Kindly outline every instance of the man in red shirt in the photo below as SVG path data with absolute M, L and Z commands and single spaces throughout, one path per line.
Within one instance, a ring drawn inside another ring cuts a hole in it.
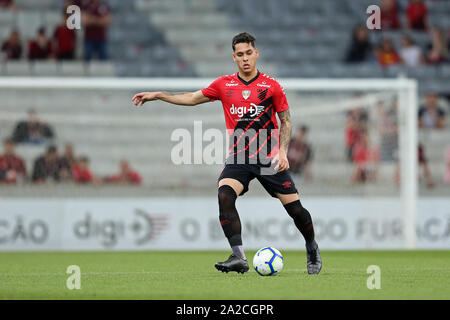
M 379 63 L 381 67 L 388 67 L 392 65 L 399 64 L 402 62 L 401 59 L 394 46 L 391 39 L 387 38 L 382 40 L 380 47 L 376 50 L 375 54 Z
M 427 17 L 428 11 L 426 6 L 423 0 L 411 0 L 406 10 L 408 25 L 408 27 L 414 30 L 426 30 L 428 26 Z
M 52 56 L 53 52 L 52 45 L 51 41 L 46 36 L 45 28 L 41 27 L 38 31 L 37 37 L 29 42 L 28 51 L 28 60 L 44 60 L 48 59 Z
M 142 179 L 138 172 L 132 169 L 130 166 L 128 161 L 124 159 L 122 159 L 119 164 L 120 168 L 120 172 L 118 174 L 110 176 L 105 178 L 104 181 L 109 183 L 130 184 L 140 185 L 142 181 Z
M 62 16 L 62 20 L 60 25 L 55 28 L 53 35 L 54 43 L 55 43 L 54 47 L 55 55 L 58 60 L 73 60 L 75 52 L 76 46 L 76 34 L 75 30 L 67 28 L 67 22 L 68 14 L 64 12 Z
M 16 9 L 16 7 L 14 3 L 14 0 L 0 0 L 0 9 L 12 9 L 10 10 Z
M 105 60 L 108 58 L 107 53 L 107 29 L 111 22 L 111 13 L 109 7 L 104 3 L 99 0 L 91 0 L 88 4 L 84 6 L 82 20 L 85 29 L 84 44 L 85 60 L 89 61 L 93 58 L 93 54 L 97 54 L 99 60 Z
M 95 178 L 91 171 L 89 167 L 89 159 L 86 157 L 81 157 L 77 162 L 77 163 L 73 168 L 73 177 L 75 182 L 78 183 L 90 183 L 95 182 Z
M 288 171 L 289 167 L 287 153 L 292 127 L 290 119 L 289 106 L 283 89 L 275 79 L 257 70 L 256 63 L 260 53 L 255 46 L 255 38 L 247 33 L 240 33 L 232 39 L 233 59 L 239 68 L 237 73 L 220 77 L 208 87 L 191 93 L 175 94 L 160 92 L 144 92 L 136 94 L 131 100 L 139 107 L 148 101 L 160 100 L 174 104 L 191 106 L 215 100 L 221 100 L 225 116 L 227 130 L 230 137 L 229 156 L 219 178 L 218 184 L 219 218 L 223 230 L 233 252 L 226 261 L 216 263 L 215 267 L 222 272 L 236 271 L 242 273 L 248 271 L 249 267 L 242 244 L 240 219 L 235 204 L 237 197 L 247 192 L 250 181 L 256 178 L 271 196 L 278 198 L 305 239 L 307 256 L 307 268 L 309 274 L 318 274 L 322 266 L 319 248 L 314 238 L 314 231 L 311 216 L 300 202 L 295 185 Z M 278 131 L 277 113 L 282 125 Z
M 381 3 L 381 28 L 384 30 L 395 30 L 400 28 L 400 22 L 398 12 L 398 6 L 396 0 L 382 0 Z
M 10 139 L 4 140 L 4 154 L 0 156 L 0 182 L 5 183 L 16 183 L 20 180 L 24 180 L 26 176 L 26 170 L 25 165 L 23 160 L 15 154 L 14 147 L 14 142 Z

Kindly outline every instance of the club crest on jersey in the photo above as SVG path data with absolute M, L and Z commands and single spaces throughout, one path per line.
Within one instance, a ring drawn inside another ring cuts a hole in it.
M 249 97 L 251 93 L 251 91 L 249 90 L 243 90 L 242 93 L 243 98 L 247 100 Z

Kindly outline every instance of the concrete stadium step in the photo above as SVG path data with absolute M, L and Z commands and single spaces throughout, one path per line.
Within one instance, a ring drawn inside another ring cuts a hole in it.
M 203 11 L 216 11 L 216 5 L 215 1 L 203 0 L 177 1 L 179 0 L 154 0 L 150 1 L 146 0 L 136 0 L 136 6 L 139 10 L 143 10 L 153 12 L 169 11 L 170 12 L 181 12 L 196 11 L 199 9 Z
M 114 76 L 115 72 L 113 62 L 92 62 L 88 65 L 81 61 L 65 62 L 43 61 L 30 62 L 23 60 L 21 61 L 9 61 L 3 64 L 0 69 L 0 76 L 70 76 L 74 77 L 79 76 L 97 76 L 99 77 Z
M 188 14 L 181 12 L 167 12 L 161 11 L 151 15 L 150 22 L 157 26 L 161 28 L 168 29 L 172 29 L 181 28 L 185 29 L 198 28 L 209 28 L 212 26 L 222 26 L 227 25 L 228 21 L 228 16 L 225 14 L 217 12 L 212 12 L 207 14 L 203 12 L 195 12 Z
M 196 28 L 188 29 L 182 29 L 177 28 L 173 29 L 166 29 L 166 35 L 169 41 L 176 44 L 181 45 L 197 43 L 197 44 L 201 45 L 201 43 L 206 41 L 212 44 L 221 45 L 230 44 L 232 38 L 237 34 L 233 30 L 223 29 L 200 29 Z

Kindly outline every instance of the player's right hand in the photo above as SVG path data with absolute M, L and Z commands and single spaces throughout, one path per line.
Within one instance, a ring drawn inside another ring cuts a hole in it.
M 142 106 L 145 102 L 150 101 L 156 100 L 158 99 L 157 96 L 158 92 L 143 92 L 136 94 L 132 99 L 132 100 L 136 107 L 137 106 Z

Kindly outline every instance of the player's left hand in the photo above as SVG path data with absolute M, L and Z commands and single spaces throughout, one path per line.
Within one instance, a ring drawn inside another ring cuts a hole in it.
M 272 163 L 274 163 L 278 162 L 274 168 L 275 171 L 279 172 L 284 171 L 289 169 L 289 161 L 288 161 L 286 153 L 280 150 L 280 152 L 273 158 Z

